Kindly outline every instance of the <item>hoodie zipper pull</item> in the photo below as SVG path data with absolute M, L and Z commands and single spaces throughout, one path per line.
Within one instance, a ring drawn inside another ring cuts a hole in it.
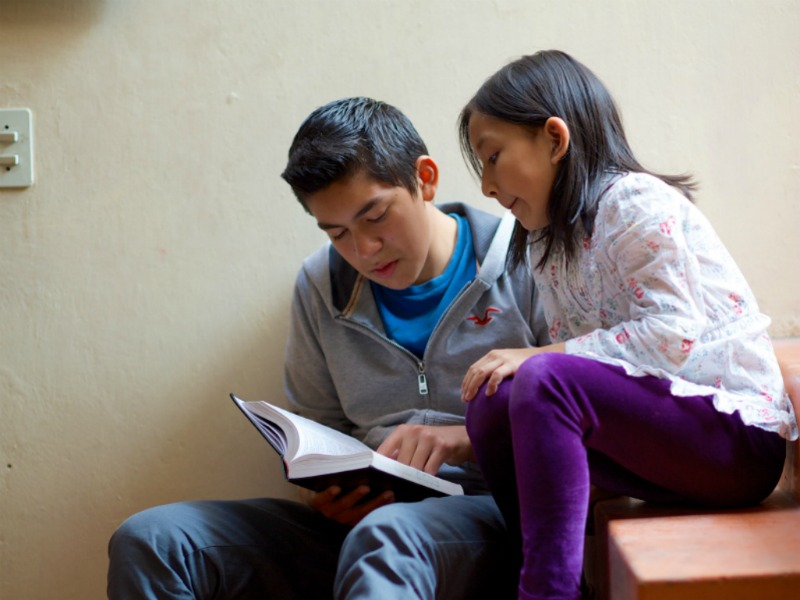
M 424 363 L 420 362 L 418 367 L 419 369 L 418 380 L 418 384 L 419 394 L 424 396 L 428 394 L 427 379 L 424 370 Z

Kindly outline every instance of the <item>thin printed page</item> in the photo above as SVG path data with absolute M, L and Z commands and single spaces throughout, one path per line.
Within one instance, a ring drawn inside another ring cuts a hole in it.
M 451 495 L 455 494 L 458 495 L 463 494 L 463 489 L 460 485 L 437 477 L 415 468 L 396 461 L 382 455 L 376 455 L 373 461 L 375 467 L 388 473 L 391 473 L 408 480 L 419 484 Z
M 290 455 L 297 456 L 313 454 L 342 456 L 356 454 L 372 453 L 371 449 L 361 442 L 341 432 L 263 401 L 245 402 L 246 407 L 251 413 L 263 418 L 277 422 L 284 430 L 288 429 L 280 422 L 291 422 L 299 433 L 295 451 Z M 293 440 L 288 436 L 290 449 L 295 450 Z
M 252 421 L 262 434 L 278 453 L 282 456 L 289 454 L 289 445 L 286 434 L 282 428 L 271 422 L 255 414 Z
M 254 425 L 261 434 L 278 453 L 282 457 L 290 457 L 290 450 L 286 432 L 287 426 L 290 432 L 295 430 L 289 421 L 282 419 L 279 414 L 277 417 L 283 422 L 279 425 L 272 420 L 267 419 L 255 414 L 246 407 L 248 403 L 238 397 L 234 394 L 230 394 L 231 398 L 251 424 Z M 291 435 L 296 438 L 296 432 Z

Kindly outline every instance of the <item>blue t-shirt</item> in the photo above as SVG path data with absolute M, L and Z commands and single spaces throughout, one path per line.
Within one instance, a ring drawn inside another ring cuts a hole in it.
M 458 227 L 456 248 L 444 272 L 440 275 L 424 283 L 401 290 L 393 290 L 371 282 L 371 286 L 387 336 L 419 357 L 423 356 L 425 348 L 435 326 L 442 315 L 464 286 L 476 276 L 476 262 L 471 231 L 466 218 L 459 215 L 451 215 L 456 219 Z

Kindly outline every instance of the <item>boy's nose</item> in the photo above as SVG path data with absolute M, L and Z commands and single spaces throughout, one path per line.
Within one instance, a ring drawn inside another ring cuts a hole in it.
M 357 255 L 361 257 L 369 257 L 375 254 L 381 247 L 381 242 L 379 238 L 368 235 L 354 235 L 354 249 Z

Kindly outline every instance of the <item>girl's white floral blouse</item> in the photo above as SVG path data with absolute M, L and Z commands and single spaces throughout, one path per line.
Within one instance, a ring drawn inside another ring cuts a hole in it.
M 728 414 L 737 410 L 744 422 L 795 440 L 799 433 L 767 330 L 770 319 L 759 311 L 754 295 L 734 261 L 703 214 L 679 192 L 653 176 L 628 173 L 611 179 L 599 203 L 592 237 L 585 235 L 581 249 L 566 266 L 563 251 L 552 252 L 542 270 L 535 268 L 542 255 L 543 243 L 531 244 L 531 264 L 553 342 L 566 341 L 566 351 L 623 366 L 630 375 L 651 375 L 672 380 L 671 391 L 678 396 L 713 395 L 716 408 Z

